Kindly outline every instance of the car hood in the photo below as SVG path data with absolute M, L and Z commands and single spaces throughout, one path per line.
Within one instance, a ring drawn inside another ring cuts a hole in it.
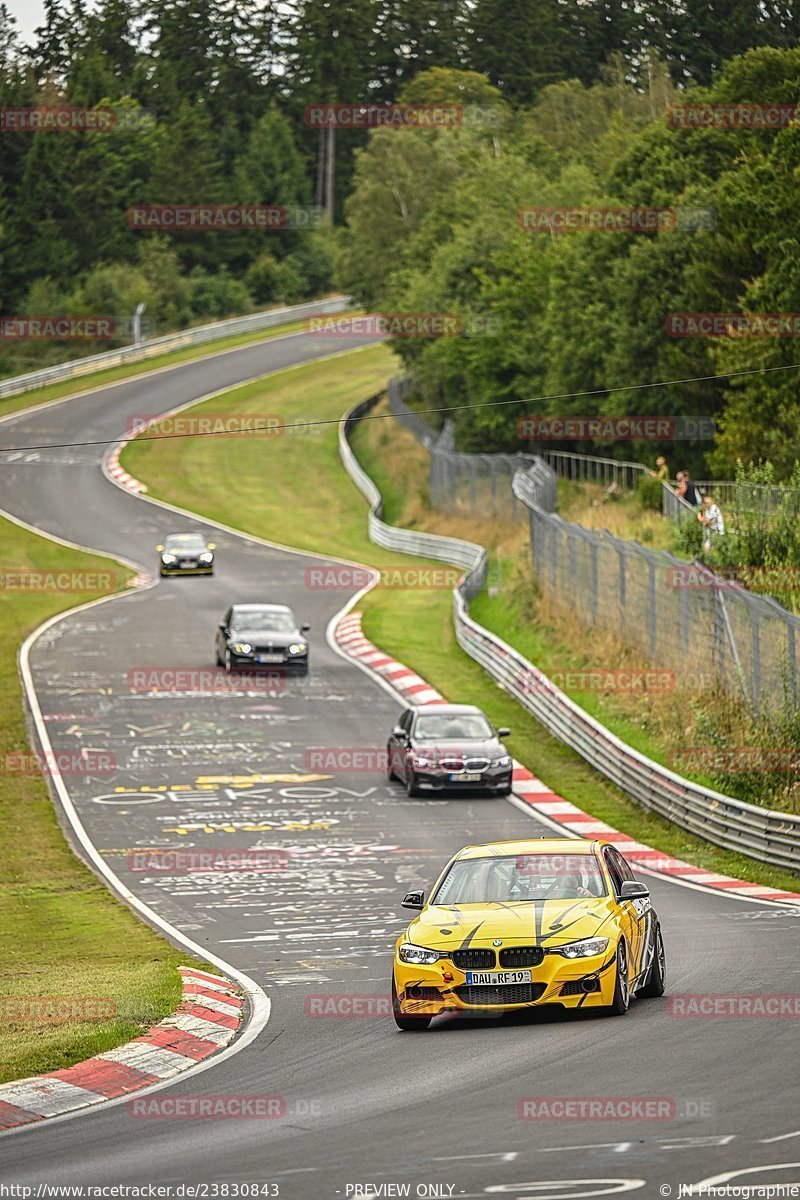
M 434 754 L 440 758 L 453 756 L 470 758 L 481 757 L 495 758 L 509 753 L 498 739 L 452 741 L 444 739 L 420 740 L 412 737 L 411 745 L 413 750 L 421 757 Z
M 535 945 L 555 946 L 597 935 L 613 914 L 613 906 L 608 897 L 566 900 L 554 899 L 512 903 L 495 903 L 430 906 L 409 926 L 406 935 L 410 942 L 434 949 L 458 949 L 466 945 L 478 947 L 490 946 L 498 938 L 506 945 Z
M 297 630 L 290 633 L 283 632 L 243 629 L 228 634 L 230 640 L 237 643 L 248 643 L 252 645 L 271 645 L 276 648 L 285 648 L 291 644 L 299 642 L 305 642 L 305 637 Z

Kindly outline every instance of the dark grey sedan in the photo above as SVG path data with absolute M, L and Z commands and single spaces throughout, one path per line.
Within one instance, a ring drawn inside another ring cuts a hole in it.
M 291 609 L 286 605 L 247 603 L 232 605 L 218 628 L 215 641 L 215 653 L 217 665 L 224 666 L 229 672 L 232 668 L 271 666 L 298 674 L 307 674 L 309 665 L 308 624 L 300 625 Z
M 479 792 L 507 795 L 512 791 L 513 760 L 500 740 L 511 732 L 505 728 L 495 730 L 480 708 L 470 705 L 436 704 L 407 709 L 389 736 L 387 747 L 387 770 L 389 779 L 404 781 L 409 797 L 432 792 Z

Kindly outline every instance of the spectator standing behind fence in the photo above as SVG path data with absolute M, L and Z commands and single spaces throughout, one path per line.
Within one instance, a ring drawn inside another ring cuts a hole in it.
M 669 480 L 669 471 L 666 460 L 663 456 L 659 456 L 656 460 L 656 470 L 648 472 L 651 476 L 656 478 L 663 482 Z
M 710 494 L 706 494 L 703 499 L 701 508 L 697 515 L 704 528 L 703 550 L 709 554 L 715 542 L 724 535 L 724 523 L 721 511 Z
M 679 470 L 676 475 L 677 483 L 675 490 L 676 494 L 695 508 L 700 504 L 700 496 L 695 484 L 690 478 L 688 471 L 684 470 Z

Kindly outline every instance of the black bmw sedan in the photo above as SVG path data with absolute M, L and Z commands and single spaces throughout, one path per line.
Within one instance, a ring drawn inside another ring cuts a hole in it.
M 171 534 L 166 537 L 164 543 L 157 547 L 159 554 L 159 569 L 161 576 L 176 574 L 213 574 L 215 544 L 207 541 L 203 534 L 187 533 L 185 534 Z
M 484 792 L 507 795 L 512 791 L 513 761 L 500 739 L 509 735 L 510 730 L 503 728 L 495 730 L 480 708 L 470 705 L 437 704 L 407 709 L 389 736 L 387 747 L 387 771 L 389 779 L 398 779 L 405 783 L 407 795 L 414 797 L 424 793 L 449 791 Z
M 233 605 L 218 628 L 215 640 L 215 655 L 217 664 L 226 668 L 269 665 L 299 674 L 308 674 L 309 650 L 306 634 L 311 627 L 307 624 L 299 625 L 293 611 L 286 605 L 247 603 Z

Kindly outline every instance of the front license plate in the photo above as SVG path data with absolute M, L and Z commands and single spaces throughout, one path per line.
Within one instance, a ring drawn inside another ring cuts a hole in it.
M 197 564 L 194 560 L 186 560 L 181 563 L 182 568 L 188 568 L 192 569 L 196 568 Z
M 453 773 L 450 777 L 451 782 L 479 782 L 482 776 L 478 773 L 463 773 L 459 774 Z
M 262 654 L 257 656 L 257 661 L 260 663 L 282 663 L 285 657 L 281 654 Z
M 532 983 L 532 972 L 528 970 L 511 970 L 507 971 L 466 971 L 466 986 L 502 985 Z

